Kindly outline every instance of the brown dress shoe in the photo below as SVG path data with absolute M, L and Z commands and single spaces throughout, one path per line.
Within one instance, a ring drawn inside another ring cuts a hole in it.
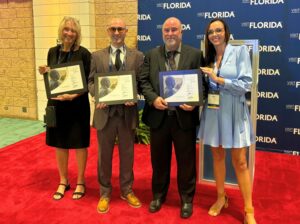
M 133 192 L 129 193 L 125 196 L 123 195 L 119 196 L 122 197 L 120 198 L 128 202 L 128 204 L 132 207 L 137 208 L 141 207 L 141 203 L 139 199 L 133 194 Z
M 106 196 L 102 196 L 99 201 L 97 207 L 98 214 L 99 213 L 107 213 L 109 210 L 109 206 L 110 198 Z

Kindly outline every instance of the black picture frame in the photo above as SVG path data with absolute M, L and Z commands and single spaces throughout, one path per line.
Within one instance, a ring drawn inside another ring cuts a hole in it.
M 95 94 L 95 99 L 96 103 L 104 103 L 107 105 L 114 105 L 123 104 L 126 102 L 132 102 L 137 103 L 137 93 L 136 76 L 134 71 L 117 71 L 119 72 L 100 73 L 96 73 L 94 78 Z
M 58 96 L 64 94 L 73 94 L 85 92 L 87 91 L 87 85 L 86 78 L 82 61 L 72 62 L 64 63 L 56 65 L 50 67 L 50 71 L 44 74 L 43 74 L 46 92 L 47 98 L 50 99 Z

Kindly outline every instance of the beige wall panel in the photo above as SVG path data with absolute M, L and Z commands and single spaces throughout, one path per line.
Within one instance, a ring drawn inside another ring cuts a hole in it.
M 32 58 L 18 58 L 14 60 L 14 63 L 18 65 L 18 67 L 23 68 L 35 68 L 35 66 L 32 62 Z
M 25 44 L 24 48 L 29 48 L 33 50 L 34 48 L 34 40 L 32 39 L 27 39 L 25 40 Z
M 6 0 L 4 4 L 2 0 L 0 3 L 0 50 L 1 54 L 0 59 L 1 70 L 0 77 L 0 89 L 5 90 L 0 92 L 5 95 L 1 97 L 0 116 L 36 119 L 36 95 L 35 86 L 34 59 L 33 30 L 32 5 L 32 1 L 28 0 Z M 29 114 L 26 111 L 29 104 L 29 99 L 33 100 L 34 104 L 31 109 L 33 113 Z M 1 60 L 5 58 L 6 61 Z
M 15 18 L 13 19 L 8 19 L 8 24 L 9 28 L 21 28 L 25 27 L 25 21 L 26 19 L 19 18 Z
M 3 49 L 8 48 L 7 43 L 6 45 L 7 40 L 5 39 L 0 39 L 0 49 Z
M 24 107 L 28 107 L 29 103 L 28 105 L 28 98 L 22 97 L 14 97 L 14 106 Z
M 37 117 L 36 105 L 33 107 L 27 107 L 27 112 L 25 113 L 26 112 L 21 112 L 21 115 L 25 117 L 31 119 L 29 118 L 36 117 Z
M 4 28 L 8 28 L 9 27 L 8 23 L 8 19 L 0 19 L 0 29 Z
M 0 38 L 16 38 L 18 34 L 17 30 L 15 29 L 10 28 L 8 29 L 2 29 L 0 33 Z
M 33 15 L 32 8 L 17 8 L 16 11 L 16 17 L 27 18 L 25 17 L 32 18 Z
M 11 78 L 11 80 L 14 80 L 14 78 L 19 78 L 21 77 L 20 74 L 21 69 L 18 67 L 13 67 L 9 68 L 6 68 L 5 71 L 5 76 L 9 78 Z
M 16 18 L 16 9 L 11 8 L 9 9 L 1 9 L 0 14 L 0 19 L 7 18 Z
M 9 106 L 13 106 L 13 97 L 11 96 L 5 96 L 3 99 L 3 105 Z
M 1 1 L 0 4 L 0 9 L 4 9 L 9 7 L 8 6 L 7 1 Z
M 32 1 L 26 0 L 7 0 L 8 2 L 8 8 L 32 8 Z
M 26 40 L 24 39 L 6 39 L 6 42 L 7 48 L 11 48 L 16 49 L 25 48 L 26 46 Z
M 20 69 L 19 73 L 19 77 L 22 78 L 26 78 L 26 79 L 35 77 L 35 69 L 29 69 L 24 68 Z
M 5 76 L 6 77 L 0 77 L 1 88 L 10 87 L 14 86 L 13 85 L 12 80 Z
M 20 96 L 21 92 L 21 88 L 17 87 L 11 87 L 9 88 L 5 88 L 6 97 L 7 96 L 9 97 Z
M 45 27 L 52 26 L 57 28 L 55 29 L 58 29 L 58 25 L 60 21 L 61 21 L 63 17 L 62 16 L 58 16 L 48 15 L 49 16 L 43 15 L 39 15 L 41 16 L 35 16 L 34 19 L 34 24 L 35 28 L 38 27 L 42 27 L 47 26 Z
M 19 54 L 18 54 L 20 58 L 31 59 L 33 59 L 35 55 L 34 52 L 35 51 L 29 51 L 26 49 L 19 49 L 18 52 L 19 50 Z
M 134 37 L 136 40 L 137 34 L 137 26 L 128 26 L 128 31 L 127 36 L 130 37 Z
M 77 15 L 75 14 L 79 15 L 80 13 L 80 5 L 78 4 L 68 4 L 64 3 L 66 4 L 60 4 L 59 7 L 59 14 L 62 15 Z
M 106 13 L 109 14 L 119 15 L 127 13 L 132 13 L 136 11 L 137 7 L 137 2 L 116 2 L 112 3 L 106 3 Z M 124 9 L 126 9 L 126 12 L 124 12 Z
M 81 27 L 90 26 L 90 19 L 91 21 L 90 15 L 86 14 L 80 14 L 82 15 L 77 15 L 76 17 L 80 22 Z
M 12 82 L 13 85 L 12 86 L 17 88 L 28 87 L 28 85 L 27 80 L 21 79 L 14 79 Z
M 51 47 L 56 45 L 56 37 L 48 38 L 48 37 L 46 38 L 35 38 L 35 46 L 39 46 L 39 48 L 47 48 L 47 49 Z
M 2 99 L 3 97 L 4 95 L 5 97 L 6 91 L 5 89 L 4 89 L 0 89 L 0 95 Z
M 38 102 L 42 102 L 46 103 L 47 102 L 47 98 L 46 93 L 45 91 L 38 91 L 37 93 L 40 97 L 41 95 L 41 101 Z M 41 86 L 39 87 L 44 87 L 44 83 L 40 83 Z M 43 110 L 45 109 L 44 107 Z
M 83 3 L 79 3 L 79 14 L 86 14 L 88 15 L 93 12 L 90 11 L 90 4 Z
M 62 1 L 60 0 L 33 0 L 33 6 L 35 7 L 39 5 L 56 4 L 58 4 Z
M 34 16 L 55 16 L 53 15 L 59 16 L 60 14 L 59 9 L 58 9 L 56 4 L 52 5 L 53 4 L 47 4 L 47 7 L 44 6 L 46 5 L 35 5 L 34 8 Z
M 7 68 L 12 66 L 12 60 L 11 59 L 7 59 L 6 57 L 6 59 L 0 58 L 0 68 Z
M 30 38 L 31 40 L 34 36 L 34 32 L 32 28 L 27 28 L 23 27 L 25 28 L 20 28 L 16 29 L 17 31 L 17 38 L 20 39 Z
M 103 4 L 95 4 L 95 14 L 98 15 L 98 14 L 101 15 L 106 15 L 106 3 L 101 3 Z
M 108 36 L 107 32 L 106 27 L 97 27 L 96 30 L 96 37 L 99 38 L 109 38 L 106 36 Z
M 1 56 L 0 57 L 10 58 L 14 58 L 18 57 L 19 54 L 17 49 L 2 49 L 2 54 L 0 53 Z
M 11 117 L 15 117 L 14 114 L 13 107 L 11 106 L 7 106 L 3 104 L 2 106 L 1 103 L 1 98 L 0 101 L 0 114 L 3 116 Z
M 58 34 L 57 35 L 58 31 L 58 26 L 45 26 L 43 27 L 36 27 L 34 31 L 35 35 L 35 38 L 47 38 L 51 37 L 55 39 L 57 38 Z
M 37 79 L 36 86 L 38 87 L 39 91 L 40 91 L 44 92 L 45 91 L 45 87 L 43 75 L 38 75 L 39 78 Z M 45 95 L 43 96 L 46 96 L 46 92 Z M 41 92 L 37 92 L 39 93 Z
M 38 61 L 39 59 L 39 65 L 40 63 L 44 63 L 46 62 L 46 58 L 45 57 L 47 56 L 48 52 L 49 49 L 47 48 L 39 48 L 41 49 L 36 49 L 35 53 L 36 61 L 37 65 L 38 63 L 37 59 Z

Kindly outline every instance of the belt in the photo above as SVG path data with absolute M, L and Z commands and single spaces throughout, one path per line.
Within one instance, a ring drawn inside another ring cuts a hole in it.
M 167 115 L 170 116 L 175 116 L 176 114 L 176 110 L 167 110 Z

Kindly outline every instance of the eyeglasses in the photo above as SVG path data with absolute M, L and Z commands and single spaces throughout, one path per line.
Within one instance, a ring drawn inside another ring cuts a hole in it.
M 216 28 L 215 30 L 209 30 L 208 33 L 209 36 L 215 34 L 213 33 L 220 34 L 222 32 L 223 32 L 224 29 L 220 28 Z
M 127 28 L 121 27 L 109 27 L 108 30 L 113 33 L 115 33 L 117 31 L 120 33 L 124 32 L 126 29 Z

